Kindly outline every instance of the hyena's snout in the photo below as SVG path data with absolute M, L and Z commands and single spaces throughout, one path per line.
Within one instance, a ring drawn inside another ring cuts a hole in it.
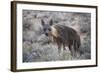
M 51 34 L 51 28 L 47 28 L 49 29 L 45 29 L 44 32 L 45 35 L 48 36 Z
M 48 36 L 48 33 L 45 33 L 46 36 Z

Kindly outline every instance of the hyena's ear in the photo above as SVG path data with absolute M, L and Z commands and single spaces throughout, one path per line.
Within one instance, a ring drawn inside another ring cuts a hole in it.
M 52 27 L 53 24 L 53 20 L 51 19 L 49 23 Z
M 41 21 L 42 26 L 46 25 L 45 24 L 43 20 L 41 20 Z

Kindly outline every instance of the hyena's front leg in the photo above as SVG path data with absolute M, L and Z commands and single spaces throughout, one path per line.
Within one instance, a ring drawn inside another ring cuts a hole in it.
M 62 46 L 58 45 L 58 52 L 60 55 L 61 51 L 61 47 Z
M 57 42 L 58 48 L 58 52 L 60 55 L 61 51 L 61 44 L 58 40 Z
M 63 50 L 66 50 L 66 46 L 65 48 L 66 44 L 64 42 L 63 45 Z

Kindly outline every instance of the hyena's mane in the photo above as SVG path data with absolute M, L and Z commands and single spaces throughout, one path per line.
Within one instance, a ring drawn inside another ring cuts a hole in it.
M 66 40 L 70 40 L 68 39 L 72 40 L 77 38 L 75 37 L 77 34 L 77 32 L 73 29 L 64 25 L 61 25 L 57 24 L 59 25 L 54 25 L 50 28 L 53 28 L 52 31 L 54 37 L 56 37 L 60 38 L 65 41 Z

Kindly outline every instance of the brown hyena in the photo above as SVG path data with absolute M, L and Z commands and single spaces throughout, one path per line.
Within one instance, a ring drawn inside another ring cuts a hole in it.
M 58 24 L 53 25 L 53 21 L 51 19 L 50 22 L 48 24 L 44 24 L 46 23 L 42 20 L 41 20 L 43 28 L 45 35 L 49 37 L 51 41 L 52 41 L 57 44 L 58 48 L 58 51 L 60 54 L 61 48 L 62 45 L 64 50 L 67 49 L 64 47 L 68 47 L 70 51 L 72 56 L 74 56 L 78 53 L 80 53 L 80 52 L 79 48 L 81 44 L 80 39 L 80 37 L 76 31 L 72 28 L 68 27 L 64 25 L 58 25 L 60 24 L 56 25 Z

